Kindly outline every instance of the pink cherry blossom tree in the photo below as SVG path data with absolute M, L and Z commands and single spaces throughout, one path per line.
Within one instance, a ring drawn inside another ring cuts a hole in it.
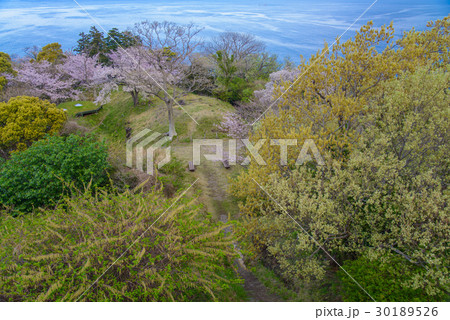
M 250 129 L 250 125 L 236 112 L 228 112 L 223 117 L 223 121 L 216 127 L 221 131 L 225 133 L 230 137 L 234 139 L 240 139 L 248 137 L 248 134 Z
M 140 93 L 145 93 L 148 86 L 148 82 L 151 81 L 150 74 L 152 74 L 152 78 L 158 76 L 153 69 L 151 64 L 148 63 L 147 54 L 142 46 L 134 46 L 136 47 L 120 48 L 108 55 L 108 56 L 112 62 L 112 70 L 111 75 L 114 80 L 115 87 L 119 84 L 123 85 L 123 91 L 131 93 L 134 107 L 138 105 Z M 114 84 L 113 84 L 109 89 L 114 89 Z M 108 88 L 103 91 L 107 92 Z
M 145 21 L 135 25 L 134 31 L 135 35 L 139 37 L 145 49 L 144 56 L 149 69 L 145 88 L 145 92 L 162 100 L 166 106 L 168 114 L 169 126 L 169 130 L 168 134 L 170 138 L 177 135 L 174 119 L 174 106 L 181 107 L 178 101 L 179 98 L 199 87 L 208 83 L 203 74 L 197 70 L 198 64 L 191 63 L 196 49 L 202 42 L 196 40 L 201 29 L 197 28 L 194 24 L 180 25 L 170 22 L 153 22 Z
M 83 52 L 79 54 L 66 54 L 67 57 L 62 64 L 57 66 L 59 72 L 67 75 L 75 81 L 76 86 L 92 93 L 94 97 L 96 97 L 102 86 L 109 82 L 112 71 L 110 67 L 106 66 L 102 66 L 99 62 L 97 55 L 91 57 Z
M 17 81 L 17 85 L 25 87 L 26 94 L 50 100 L 52 102 L 58 103 L 70 99 L 77 99 L 80 93 L 80 92 L 76 87 L 76 81 L 72 77 L 68 77 L 59 70 L 57 66 L 45 60 L 38 62 L 34 62 L 26 61 L 21 63 L 18 68 L 18 74 L 13 81 Z
M 225 133 L 230 137 L 235 139 L 246 138 L 252 128 L 253 123 L 270 108 L 276 109 L 279 103 L 282 98 L 278 99 L 278 96 L 275 91 L 275 87 L 278 85 L 284 84 L 288 86 L 296 80 L 300 74 L 297 69 L 285 69 L 275 72 L 270 75 L 269 80 L 266 84 L 264 89 L 254 92 L 253 100 L 248 103 L 237 103 L 235 112 L 225 114 L 223 120 L 218 127 L 218 129 Z
M 266 84 L 264 89 L 254 92 L 254 101 L 262 106 L 268 108 L 271 106 L 277 106 L 279 101 L 282 100 L 282 96 L 279 100 L 274 91 L 275 86 L 284 83 L 293 83 L 300 75 L 300 71 L 297 69 L 288 69 L 286 68 L 279 71 L 274 72 L 269 76 L 269 80 Z
M 181 97 L 194 90 L 200 91 L 207 90 L 211 83 L 203 65 L 198 62 L 195 57 L 195 49 L 201 44 L 194 39 L 201 30 L 197 28 L 192 24 L 182 26 L 169 22 L 151 22 L 145 21 L 135 25 L 134 33 L 140 40 L 138 45 L 126 48 L 121 48 L 107 55 L 112 62 L 112 70 L 110 76 L 111 81 L 103 87 L 99 95 L 99 99 L 107 98 L 111 91 L 122 85 L 123 90 L 131 94 L 134 106 L 138 104 L 140 95 L 156 97 L 164 102 L 168 112 L 169 128 L 168 136 L 172 138 L 177 135 L 175 127 L 174 114 L 174 107 L 178 106 L 182 108 L 178 101 Z

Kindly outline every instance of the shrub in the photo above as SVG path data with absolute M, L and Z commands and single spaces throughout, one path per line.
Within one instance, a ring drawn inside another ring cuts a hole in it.
M 28 147 L 35 141 L 42 138 L 47 134 L 52 134 L 58 132 L 66 120 L 66 115 L 64 111 L 57 108 L 54 104 L 36 97 L 20 96 L 11 99 L 7 102 L 0 102 L 0 155 L 7 156 L 11 152 L 17 150 L 24 150 Z
M 177 191 L 183 188 L 185 184 L 184 179 L 186 175 L 186 166 L 179 160 L 173 157 L 170 162 L 164 166 L 159 170 L 159 171 L 167 176 L 159 176 L 158 178 L 167 188 L 167 182 Z
M 378 302 L 405 302 L 414 301 L 418 302 L 425 301 L 441 301 L 445 300 L 445 295 L 441 293 L 440 295 L 434 296 L 427 295 L 425 291 L 419 288 L 414 289 L 404 285 L 407 282 L 411 281 L 415 275 L 422 276 L 420 268 L 408 262 L 395 257 L 389 257 L 386 261 L 372 260 L 362 255 L 361 257 L 353 261 L 347 261 L 343 264 L 343 268 Z M 353 302 L 368 301 L 372 301 L 348 275 L 340 269 L 337 274 L 340 281 L 340 293 L 344 301 Z
M 214 92 L 215 96 L 219 99 L 233 104 L 239 102 L 239 101 L 248 102 L 253 94 L 253 90 L 248 83 L 248 82 L 241 78 L 237 77 L 231 79 L 227 84 L 218 88 Z
M 60 135 L 64 136 L 68 136 L 72 134 L 74 134 L 82 136 L 86 135 L 89 131 L 89 129 L 85 127 L 80 125 L 75 121 L 67 121 L 61 129 L 60 131 Z
M 364 108 L 366 114 L 360 117 L 361 127 L 359 141 L 353 147 L 345 161 L 333 159 L 324 149 L 325 166 L 315 166 L 315 161 L 300 167 L 284 167 L 285 173 L 281 175 L 283 168 L 273 168 L 274 174 L 267 177 L 268 183 L 260 182 L 266 178 L 259 169 L 264 167 L 250 166 L 247 174 L 240 177 L 254 178 L 258 183 L 264 183 L 264 190 L 259 190 L 259 197 L 263 196 L 270 201 L 266 203 L 255 197 L 250 197 L 245 185 L 234 186 L 237 195 L 246 193 L 245 204 L 248 208 L 260 208 L 246 226 L 247 236 L 251 241 L 251 250 L 272 263 L 287 282 L 294 283 L 305 280 L 326 280 L 334 268 L 327 254 L 318 249 L 315 241 L 340 262 L 369 253 L 372 260 L 381 260 L 386 254 L 395 255 L 404 262 L 400 266 L 414 264 L 421 270 L 406 280 L 396 279 L 398 286 L 404 286 L 414 291 L 420 289 L 428 296 L 438 300 L 449 287 L 448 235 L 450 230 L 448 215 L 449 140 L 448 115 L 449 97 L 448 93 L 449 73 L 445 70 L 431 70 L 420 68 L 413 73 L 403 73 L 396 79 L 381 84 L 379 88 L 380 98 Z M 314 236 L 314 242 L 293 220 Z M 272 162 L 269 153 L 264 159 Z M 252 188 L 260 188 L 254 182 Z
M 10 159 L 0 168 L 0 204 L 10 206 L 19 211 L 30 211 L 34 207 L 44 206 L 59 200 L 67 190 L 66 185 L 71 184 L 78 188 L 83 188 L 90 183 L 93 187 L 99 186 L 108 179 L 105 171 L 108 167 L 106 146 L 102 143 L 96 142 L 90 137 L 84 138 L 73 134 L 67 137 L 51 136 L 36 142 L 29 148 L 22 152 L 15 152 Z
M 217 300 L 221 291 L 221 299 L 233 299 L 229 289 L 236 282 L 232 264 L 234 255 L 232 234 L 222 232 L 231 224 L 213 223 L 211 219 L 201 215 L 193 199 L 184 199 L 172 207 L 159 191 L 152 191 L 144 194 L 128 192 L 123 193 L 89 192 L 66 199 L 63 205 L 37 216 L 29 215 L 16 218 L 6 216 L 0 229 L 0 300 L 13 301 L 181 301 Z

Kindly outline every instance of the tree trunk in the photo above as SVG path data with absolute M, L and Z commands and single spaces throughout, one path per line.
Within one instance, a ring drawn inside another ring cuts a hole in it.
M 168 110 L 169 128 L 169 137 L 171 138 L 178 135 L 177 134 L 175 127 L 174 118 L 173 102 L 171 101 L 167 103 L 166 103 Z
M 132 96 L 133 100 L 133 104 L 135 108 L 138 104 L 139 100 L 139 92 L 135 89 L 130 92 Z

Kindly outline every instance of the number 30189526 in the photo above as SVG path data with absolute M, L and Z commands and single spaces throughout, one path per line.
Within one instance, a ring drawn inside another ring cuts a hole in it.
M 376 313 L 377 312 L 376 316 L 437 316 L 438 312 L 437 307 L 430 308 L 428 307 L 377 307 Z

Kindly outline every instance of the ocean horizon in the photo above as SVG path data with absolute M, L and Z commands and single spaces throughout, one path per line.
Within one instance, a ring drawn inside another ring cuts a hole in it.
M 44 1 L 22 0 L 8 1 L 0 0 L 0 50 L 11 55 L 23 56 L 25 48 L 36 45 L 40 47 L 53 42 L 59 42 L 65 50 L 70 50 L 75 46 L 81 32 L 87 32 L 93 24 L 99 29 L 109 30 L 114 27 L 124 30 L 132 28 L 135 23 L 145 20 L 171 21 L 182 24 L 193 22 L 204 29 L 201 34 L 206 41 L 221 32 L 228 31 L 244 32 L 252 34 L 265 43 L 269 52 L 279 55 L 280 59 L 288 56 L 298 63 L 300 54 L 307 58 L 323 47 L 324 42 L 333 43 L 336 38 L 345 32 L 343 39 L 347 39 L 353 36 L 355 31 L 372 19 L 376 28 L 393 21 L 397 37 L 414 26 L 417 30 L 425 30 L 427 21 L 439 19 L 449 14 L 450 8 L 448 1 L 387 1 L 380 0 L 373 4 L 373 0 L 367 1 L 309 1 L 239 1 L 145 1 L 141 0 L 128 2 L 109 0 L 103 1 L 81 0 Z M 364 13 L 358 22 L 353 22 Z

